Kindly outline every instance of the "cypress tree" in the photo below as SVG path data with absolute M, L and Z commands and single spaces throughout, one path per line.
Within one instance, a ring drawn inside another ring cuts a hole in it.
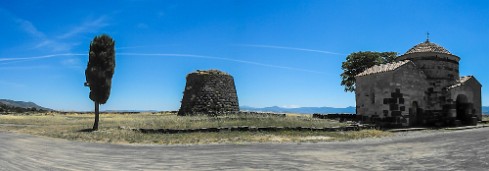
M 89 96 L 92 101 L 94 101 L 95 107 L 95 119 L 94 124 L 92 130 L 98 130 L 99 116 L 99 105 L 106 103 L 110 95 L 111 86 L 112 78 L 114 73 L 115 65 L 115 43 L 113 39 L 109 36 L 105 34 L 97 36 L 92 40 L 90 44 L 89 59 L 86 70 L 85 69 L 86 81 L 85 86 L 88 86 L 90 89 L 90 94 Z

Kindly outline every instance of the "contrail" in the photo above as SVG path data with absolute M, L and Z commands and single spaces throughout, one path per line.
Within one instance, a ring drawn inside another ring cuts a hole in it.
M 64 54 L 55 54 L 40 56 L 29 57 L 17 58 L 0 58 L 0 62 L 7 61 L 11 61 L 28 60 L 34 60 L 39 59 L 50 58 L 62 56 L 79 56 L 88 55 L 86 54 L 82 54 L 70 53 L 66 53 Z
M 187 57 L 194 58 L 209 59 L 227 61 L 241 63 L 263 66 L 267 67 L 284 69 L 291 70 L 306 72 L 320 74 L 326 74 L 326 73 L 310 70 L 305 69 L 297 68 L 282 66 L 267 64 L 250 61 L 233 59 L 219 57 L 209 56 L 198 55 L 188 54 L 166 54 L 156 53 L 152 54 L 142 53 L 119 53 L 116 55 L 131 56 L 159 56 L 180 57 Z
M 261 66 L 282 69 L 299 71 L 326 75 L 326 73 L 322 72 L 304 69 L 291 67 L 274 65 L 261 63 L 250 61 L 233 59 L 220 57 L 208 56 L 188 54 L 176 54 L 156 53 L 116 53 L 116 56 L 158 56 L 179 57 L 183 57 L 194 58 L 207 59 L 227 61 Z M 17 58 L 0 58 L 0 64 L 5 64 L 21 62 L 32 60 L 51 58 L 63 56 L 85 56 L 88 54 L 74 53 L 66 53 L 64 54 L 55 54 L 40 56 L 29 57 Z
M 267 45 L 248 44 L 237 44 L 236 46 L 252 47 L 263 48 L 271 48 L 280 49 L 293 50 L 302 51 L 313 52 L 327 54 L 341 55 L 345 55 L 347 54 L 338 53 L 334 52 L 326 51 L 311 49 L 302 48 L 288 47 L 281 46 Z
M 288 47 L 282 46 L 268 45 L 250 44 L 235 44 L 231 46 L 235 46 L 248 47 L 267 48 L 282 49 L 291 50 L 304 51 L 309 52 L 313 52 L 326 54 L 343 55 L 347 55 L 340 53 L 327 51 L 311 49 L 304 48 Z M 120 47 L 116 47 L 116 49 L 130 49 L 135 48 L 152 47 L 156 47 L 175 46 L 172 44 L 168 45 L 156 45 L 150 46 L 152 45 L 144 46 L 134 46 Z
M 70 53 L 66 53 L 64 54 L 55 54 L 39 56 L 30 57 L 14 58 L 0 58 L 0 65 L 2 65 L 16 63 L 28 61 L 42 59 L 52 58 L 56 57 L 65 56 L 84 56 L 88 54 L 82 54 Z
M 119 47 L 115 47 L 116 50 L 129 49 L 140 48 L 155 47 L 163 47 L 176 46 L 179 44 L 165 44 L 163 45 L 150 45 L 134 46 L 127 46 Z

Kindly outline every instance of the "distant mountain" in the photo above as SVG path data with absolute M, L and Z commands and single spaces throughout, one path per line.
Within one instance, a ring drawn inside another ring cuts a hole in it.
M 25 109 L 34 108 L 38 110 L 53 110 L 48 108 L 42 107 L 32 102 L 17 101 L 6 99 L 0 99 L 0 104 L 7 105 L 5 106 L 16 108 L 21 108 Z
M 145 113 L 160 112 L 156 110 L 104 110 L 100 112 L 113 113 Z
M 332 113 L 356 113 L 355 107 L 350 106 L 350 107 L 343 108 L 323 107 L 307 107 L 291 108 L 287 108 L 275 106 L 271 107 L 257 108 L 246 106 L 242 106 L 239 108 L 243 111 L 267 112 L 284 113 L 297 113 L 308 114 L 319 113 L 323 114 Z M 489 115 L 489 106 L 482 106 L 482 113 L 486 115 Z
M 319 113 L 323 114 L 332 113 L 356 113 L 356 111 L 355 107 L 338 108 L 328 107 L 307 107 L 291 108 L 287 108 L 275 106 L 271 107 L 257 108 L 246 106 L 242 106 L 239 108 L 243 111 L 267 112 L 284 113 L 295 113 L 308 114 Z

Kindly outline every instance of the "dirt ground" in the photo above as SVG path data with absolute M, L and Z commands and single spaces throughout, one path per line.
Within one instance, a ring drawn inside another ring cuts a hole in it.
M 401 133 L 391 137 L 357 140 L 345 142 L 314 143 L 298 144 L 255 144 L 233 145 L 201 145 L 179 146 L 149 145 L 122 145 L 78 142 L 20 134 L 0 132 L 0 170 L 217 170 L 351 170 L 484 170 L 489 168 L 489 128 L 456 131 L 429 131 Z

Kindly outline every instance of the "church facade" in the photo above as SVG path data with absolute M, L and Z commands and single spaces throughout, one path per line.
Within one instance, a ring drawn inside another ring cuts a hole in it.
M 475 125 L 477 121 L 482 119 L 481 104 L 481 85 L 474 76 L 459 76 L 459 66 L 460 58 L 438 45 L 427 40 L 415 46 L 410 49 L 404 54 L 396 58 L 395 62 L 374 66 L 365 70 L 356 76 L 356 88 L 355 93 L 357 114 L 361 119 L 365 121 L 383 125 L 400 126 L 444 126 Z

